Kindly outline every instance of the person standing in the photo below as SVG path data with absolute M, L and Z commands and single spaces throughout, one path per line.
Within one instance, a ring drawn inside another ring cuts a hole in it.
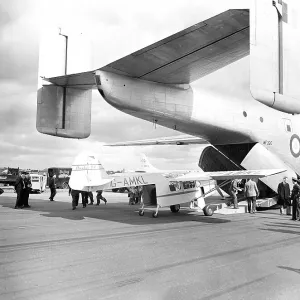
M 294 184 L 292 192 L 291 197 L 293 203 L 292 204 L 292 220 L 296 220 L 295 221 L 300 218 L 300 199 L 299 201 L 300 187 L 299 182 L 296 178 L 292 178 L 292 180 Z
M 22 194 L 24 208 L 29 208 L 31 207 L 28 202 L 29 198 L 29 196 L 31 189 L 32 186 L 31 181 L 30 174 L 27 172 L 24 179 L 25 188 L 23 192 L 23 196 Z
M 69 189 L 69 197 L 71 194 L 72 198 L 72 210 L 75 210 L 78 205 L 79 201 L 79 199 L 80 191 L 71 189 L 70 187 Z
M 280 183 L 279 183 L 277 191 L 278 195 L 278 199 L 277 204 L 280 205 L 280 212 L 281 216 L 283 212 L 289 205 L 290 193 L 290 187 L 288 183 L 287 182 L 287 176 L 285 176 L 284 178 L 283 176 L 283 181 Z
M 134 205 L 135 203 L 135 187 L 133 186 L 131 187 L 129 187 L 128 192 L 129 201 L 129 205 Z
M 237 179 L 233 179 L 230 186 L 229 191 L 232 197 L 232 201 L 234 206 L 234 209 L 238 209 L 237 194 L 240 189 L 238 186 L 239 182 L 239 180 Z M 228 206 L 232 205 L 231 204 L 230 202 Z
M 90 198 L 90 203 L 87 205 L 93 205 L 94 200 L 93 199 L 93 194 L 90 190 L 90 192 L 88 192 L 88 198 Z M 88 199 L 87 200 L 88 202 Z
M 97 200 L 97 204 L 95 205 L 100 205 L 100 200 L 104 201 L 106 206 L 107 201 L 106 198 L 103 197 L 102 194 L 103 191 L 101 190 L 97 190 L 99 191 L 95 191 L 97 192 L 97 197 L 96 195 Z
M 15 183 L 15 190 L 17 194 L 17 198 L 16 200 L 15 207 L 13 208 L 18 209 L 23 208 L 22 198 L 24 190 L 25 190 L 25 185 L 24 180 L 25 176 L 25 172 L 22 172 L 21 175 L 18 176 Z
M 80 194 L 81 192 L 82 202 L 83 208 L 85 208 L 87 203 L 88 203 L 88 192 L 86 191 L 81 191 Z
M 56 189 L 55 178 L 53 174 L 49 174 L 49 182 L 50 194 L 51 192 L 50 197 L 50 201 L 54 201 L 54 198 L 56 194 Z
M 251 213 L 255 213 L 256 211 L 256 198 L 258 197 L 259 193 L 256 182 L 254 182 L 251 178 L 246 182 L 245 186 L 244 193 L 247 199 L 248 205 L 248 212 Z

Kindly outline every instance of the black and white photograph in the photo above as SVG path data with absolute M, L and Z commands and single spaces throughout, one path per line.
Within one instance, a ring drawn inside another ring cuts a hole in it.
M 296 0 L 173 0 L 126 0 L 0 0 L 0 299 L 7 300 L 242 300 L 300 300 L 300 149 L 300 2 Z

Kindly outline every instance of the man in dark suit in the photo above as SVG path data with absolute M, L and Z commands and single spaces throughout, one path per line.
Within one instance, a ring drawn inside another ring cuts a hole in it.
M 299 183 L 300 183 L 296 178 L 292 178 L 292 180 L 294 184 L 291 196 L 292 202 L 293 200 L 292 207 L 292 220 L 296 220 L 295 221 L 300 218 L 300 198 L 299 200 L 300 194 L 300 187 Z
M 280 183 L 279 183 L 277 191 L 278 193 L 278 199 L 277 204 L 280 205 L 280 214 L 282 214 L 284 209 L 286 209 L 288 205 L 289 207 L 290 191 L 290 187 L 286 180 L 288 180 L 287 179 L 286 175 L 283 179 L 284 180 Z
M 53 174 L 49 174 L 49 186 L 51 194 L 50 195 L 50 201 L 54 201 L 54 198 L 56 194 L 56 189 L 55 178 Z
M 24 208 L 29 208 L 31 207 L 28 202 L 29 198 L 29 196 L 31 189 L 32 186 L 31 181 L 30 174 L 27 172 L 24 179 L 25 189 L 24 189 L 22 197 L 23 201 Z
M 88 203 L 88 192 L 86 191 L 81 191 L 80 194 L 81 192 L 82 202 L 83 208 L 85 208 L 87 203 Z
M 75 210 L 78 205 L 79 199 L 80 191 L 71 189 L 70 187 L 69 190 L 69 197 L 71 194 L 72 198 L 72 209 Z
M 22 199 L 23 193 L 25 189 L 25 185 L 24 180 L 25 176 L 25 172 L 22 172 L 21 175 L 18 176 L 16 180 L 15 187 L 15 188 L 17 195 L 16 203 L 14 208 L 16 209 L 23 208 L 23 203 Z

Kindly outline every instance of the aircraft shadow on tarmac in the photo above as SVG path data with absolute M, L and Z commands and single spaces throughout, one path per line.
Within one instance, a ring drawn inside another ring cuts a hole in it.
M 210 216 L 199 215 L 191 213 L 187 210 L 182 210 L 178 213 L 174 214 L 168 210 L 163 210 L 159 211 L 158 218 L 152 218 L 152 211 L 145 211 L 145 216 L 139 216 L 138 211 L 139 205 L 132 206 L 124 203 L 125 202 L 117 203 L 109 203 L 106 205 L 102 203 L 98 206 L 94 205 L 89 205 L 85 208 L 83 208 L 81 202 L 75 211 L 71 209 L 71 203 L 56 201 L 52 202 L 38 199 L 35 199 L 30 202 L 31 208 L 22 209 L 22 210 L 41 212 L 41 216 L 61 218 L 72 220 L 83 220 L 86 218 L 92 218 L 102 220 L 112 221 L 134 225 L 149 224 L 153 224 L 186 222 L 190 221 L 204 223 L 215 224 L 232 222 L 231 220 L 219 218 L 214 216 L 208 217 Z M 14 208 L 14 201 L 10 202 L 2 200 L 0 203 L 3 207 Z
M 282 233 L 286 233 L 291 234 L 300 235 L 299 229 L 300 227 L 300 222 L 288 220 L 286 220 L 290 222 L 291 223 L 272 222 L 263 224 L 268 228 L 260 228 L 261 230 L 275 232 Z M 295 230 L 292 230 L 293 229 Z

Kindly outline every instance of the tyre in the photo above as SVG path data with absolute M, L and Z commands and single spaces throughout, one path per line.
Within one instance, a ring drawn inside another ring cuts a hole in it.
M 157 212 L 153 212 L 152 215 L 153 218 L 157 218 L 158 214 Z
M 144 211 L 139 211 L 139 215 L 142 216 L 144 215 Z
M 206 205 L 203 209 L 204 215 L 207 216 L 212 216 L 213 215 L 213 211 L 211 207 L 208 205 Z
M 179 212 L 180 208 L 180 204 L 176 204 L 178 205 L 171 205 L 170 208 L 171 212 L 175 213 Z

